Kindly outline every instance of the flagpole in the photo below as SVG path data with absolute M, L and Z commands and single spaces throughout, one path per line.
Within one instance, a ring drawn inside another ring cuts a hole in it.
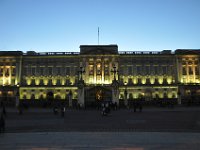
M 99 44 L 99 26 L 98 28 L 98 46 Z

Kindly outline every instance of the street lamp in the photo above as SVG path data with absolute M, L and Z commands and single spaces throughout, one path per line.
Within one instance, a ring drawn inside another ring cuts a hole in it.
M 127 95 L 128 94 L 127 89 L 127 82 L 126 81 L 124 82 L 125 88 L 124 92 L 125 100 L 124 102 L 125 106 L 128 106 Z

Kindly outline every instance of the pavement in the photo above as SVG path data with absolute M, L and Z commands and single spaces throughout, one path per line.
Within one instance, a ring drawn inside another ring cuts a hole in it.
M 111 150 L 199 150 L 200 142 L 200 133 L 178 133 L 146 132 L 35 132 L 33 133 L 12 133 L 0 134 L 0 149 L 3 150 L 67 150 Z
M 134 112 L 133 110 L 121 109 L 116 111 L 112 111 L 108 116 L 103 117 L 100 110 L 79 110 L 67 109 L 64 117 L 61 117 L 60 113 L 55 116 L 52 109 L 45 109 L 39 108 L 24 110 L 23 115 L 19 115 L 16 109 L 7 109 L 6 124 L 6 133 L 19 132 L 57 132 L 68 131 L 95 132 L 104 132 L 102 131 L 111 132 L 134 132 L 138 131 L 142 132 L 200 132 L 200 107 L 194 107 L 188 108 L 182 107 L 178 107 L 173 109 L 169 108 L 146 108 L 141 112 Z
M 184 150 L 189 149 L 200 150 L 200 107 L 176 107 L 172 109 L 170 108 L 156 108 L 146 107 L 141 113 L 130 110 L 121 109 L 116 111 L 111 111 L 110 115 L 106 117 L 101 116 L 100 110 L 79 110 L 67 109 L 63 118 L 60 114 L 54 116 L 52 109 L 33 108 L 26 110 L 24 110 L 23 115 L 18 115 L 16 108 L 7 108 L 6 125 L 6 132 L 0 134 L 0 150 L 14 150 L 12 149 L 21 150 L 47 150 L 62 149 L 101 150 L 105 149 L 108 150 L 155 150 L 166 149 L 178 150 L 176 149 Z

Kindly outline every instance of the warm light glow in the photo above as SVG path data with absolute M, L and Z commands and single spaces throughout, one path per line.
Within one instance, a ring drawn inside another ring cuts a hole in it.
M 40 79 L 38 78 L 35 79 L 35 84 L 38 85 L 40 84 Z
M 146 80 L 143 76 L 141 83 L 142 81 L 142 84 L 145 84 L 146 82 Z
M 167 83 L 170 84 L 172 83 L 172 77 L 168 77 L 167 79 Z
M 48 84 L 48 78 L 45 78 L 43 81 L 45 86 L 46 85 Z
M 105 80 L 104 83 L 105 84 L 110 84 L 109 80 Z
M 61 79 L 61 85 L 65 85 L 65 80 L 63 79 Z
M 27 85 L 31 85 L 31 79 L 27 79 L 27 81 L 26 79 Z
M 153 84 L 155 83 L 155 78 L 153 77 L 150 78 L 150 83 Z
M 163 84 L 163 79 L 164 78 L 160 77 L 158 79 L 159 84 Z
M 135 77 L 131 80 L 133 80 L 133 84 L 137 84 L 137 78 Z

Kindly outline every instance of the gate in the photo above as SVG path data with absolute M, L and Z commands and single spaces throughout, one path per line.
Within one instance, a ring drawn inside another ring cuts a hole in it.
M 96 86 L 94 87 L 88 87 L 85 91 L 85 106 L 88 107 L 93 107 L 95 108 L 100 107 L 101 103 L 106 102 L 112 102 L 112 92 L 111 87 Z

